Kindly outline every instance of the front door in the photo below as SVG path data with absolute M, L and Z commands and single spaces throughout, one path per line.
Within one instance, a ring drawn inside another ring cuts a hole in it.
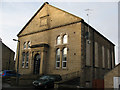
M 41 59 L 39 54 L 36 54 L 34 58 L 34 68 L 33 73 L 35 74 L 39 74 L 40 68 L 40 59 Z

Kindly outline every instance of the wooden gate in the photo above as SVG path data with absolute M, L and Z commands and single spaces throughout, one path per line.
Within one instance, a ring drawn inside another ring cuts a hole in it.
M 93 87 L 94 88 L 102 88 L 100 89 L 104 90 L 104 80 L 102 79 L 96 79 L 94 80 L 93 81 L 93 85 L 92 83 Z

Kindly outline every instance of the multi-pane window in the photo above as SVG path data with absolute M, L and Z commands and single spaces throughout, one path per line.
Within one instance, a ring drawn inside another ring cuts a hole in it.
M 86 66 L 90 66 L 90 45 L 87 41 L 86 39 Z
M 68 42 L 68 36 L 65 34 L 63 37 L 63 44 L 69 43 Z
M 61 37 L 59 35 L 57 38 L 57 45 L 61 44 Z
M 25 53 L 23 51 L 22 58 L 22 68 L 24 68 L 25 60 Z
M 64 48 L 62 52 L 63 53 L 62 56 L 62 68 L 66 68 L 67 58 L 67 48 Z
M 27 43 L 25 41 L 23 47 L 24 45 L 24 49 L 26 49 L 26 47 Z
M 60 49 L 57 49 L 56 52 L 56 68 L 59 68 L 60 66 Z
M 98 44 L 99 43 L 95 42 L 95 67 L 98 67 Z
M 30 41 L 28 41 L 28 50 L 30 47 Z
M 25 67 L 28 68 L 29 60 L 29 53 L 27 51 L 26 56 L 26 63 Z
M 105 54 L 104 56 L 105 52 L 104 49 L 105 51 L 104 46 L 102 46 L 102 67 L 105 68 Z

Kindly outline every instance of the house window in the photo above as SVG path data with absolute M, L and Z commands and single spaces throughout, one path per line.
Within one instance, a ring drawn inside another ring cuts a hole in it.
M 104 69 L 105 67 L 105 56 L 104 53 L 105 55 L 104 47 L 103 45 L 102 48 L 102 65 Z
M 24 42 L 24 49 L 26 49 L 26 44 L 28 43 Z
M 98 44 L 99 43 L 95 42 L 95 67 L 98 67 L 98 60 L 99 62 L 98 57 Z
M 60 66 L 60 49 L 57 49 L 56 52 L 56 68 L 59 68 Z
M 67 48 L 64 48 L 62 52 L 62 68 L 66 68 L 67 58 Z
M 57 45 L 61 44 L 61 37 L 59 35 L 57 38 Z
M 22 68 L 24 68 L 25 60 L 25 53 L 23 51 L 22 58 Z
M 29 60 L 29 53 L 27 51 L 26 56 L 26 66 L 24 67 L 28 68 Z
M 28 50 L 30 47 L 30 41 L 28 41 Z
M 68 42 L 68 36 L 65 34 L 63 37 L 63 44 L 69 43 Z

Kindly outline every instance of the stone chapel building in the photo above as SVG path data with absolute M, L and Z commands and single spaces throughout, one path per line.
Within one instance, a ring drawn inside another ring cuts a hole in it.
M 87 24 L 83 19 L 67 12 L 53 6 L 46 2 L 40 7 L 40 8 L 17 35 L 20 42 L 20 47 L 19 68 L 19 73 L 22 74 L 38 75 L 47 74 L 59 74 L 64 77 L 65 75 L 69 76 L 66 78 L 69 79 L 76 77 L 80 77 L 80 82 L 81 86 L 92 86 L 92 81 L 96 79 L 102 79 L 104 78 L 104 74 L 112 69 L 115 65 L 115 61 L 114 44 L 101 34 L 92 27 Z M 16 70 L 17 68 L 18 58 L 18 54 L 16 56 Z M 88 29 L 88 25 L 89 27 L 89 32 Z M 18 49 L 17 52 L 18 53 Z

